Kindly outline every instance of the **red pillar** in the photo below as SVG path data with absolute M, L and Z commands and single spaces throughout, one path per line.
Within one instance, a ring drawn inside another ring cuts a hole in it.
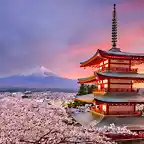
M 129 71 L 131 71 L 131 60 L 129 60 Z M 131 93 L 133 88 L 132 85 L 132 79 L 131 82 L 131 91 L 130 89 Z
M 108 59 L 108 70 L 110 70 L 110 59 Z
M 109 111 L 109 106 L 107 102 L 106 107 L 106 115 L 108 115 Z
M 110 79 L 108 79 L 108 89 L 107 87 L 109 93 L 110 91 Z
M 108 79 L 108 92 L 110 92 L 110 79 Z M 108 59 L 108 70 L 110 70 L 110 59 Z

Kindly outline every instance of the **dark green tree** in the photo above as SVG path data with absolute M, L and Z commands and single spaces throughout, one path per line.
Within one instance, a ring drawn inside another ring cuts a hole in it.
M 91 94 L 92 93 L 94 88 L 96 88 L 96 85 L 92 85 L 94 84 L 90 85 L 87 85 L 88 93 L 89 94 Z
M 91 94 L 92 92 L 91 85 L 87 85 L 87 90 L 88 94 Z
M 78 93 L 78 95 L 83 95 L 87 94 L 87 89 L 86 85 L 82 84 L 81 83 Z
M 89 85 L 81 84 L 78 92 L 78 95 L 82 95 L 91 94 L 94 88 L 96 88 L 96 85 Z
M 91 88 L 92 90 L 96 88 L 97 88 L 97 86 L 93 84 L 92 83 Z

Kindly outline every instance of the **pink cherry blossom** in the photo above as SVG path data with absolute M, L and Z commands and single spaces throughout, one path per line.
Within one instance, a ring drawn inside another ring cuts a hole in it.
M 1 113 L 0 122 L 0 134 L 1 132 L 0 143 L 3 144 L 9 143 L 22 144 L 20 143 L 25 144 L 37 142 L 42 143 L 46 143 L 51 144 L 66 143 L 68 144 L 73 142 L 88 143 L 88 142 L 106 144 L 111 144 L 110 140 L 103 135 L 102 136 L 96 131 L 90 131 L 87 129 L 81 126 L 75 126 L 72 122 L 71 118 L 69 118 L 64 108 L 54 105 L 49 105 L 45 102 L 39 103 L 41 102 L 38 102 L 34 99 L 23 99 L 19 97 L 7 97 L 0 100 L 0 115 Z
M 19 144 L 27 144 L 32 143 L 39 144 L 70 144 L 76 142 L 82 144 L 88 144 L 86 143 L 95 144 L 110 144 L 115 143 L 110 139 L 105 136 L 111 134 L 118 134 L 116 135 L 122 134 L 137 135 L 130 131 L 125 127 L 117 127 L 113 124 L 107 127 L 106 126 L 102 128 L 98 128 L 94 126 L 87 127 L 79 126 L 71 119 L 62 105 L 63 102 L 68 101 L 73 101 L 73 96 L 76 94 L 58 93 L 52 93 L 50 92 L 42 93 L 33 93 L 30 99 L 21 99 L 21 93 L 17 93 L 16 95 L 12 96 L 6 96 L 0 100 L 0 144 L 12 144 L 10 143 Z M 56 104 L 59 100 L 60 104 Z

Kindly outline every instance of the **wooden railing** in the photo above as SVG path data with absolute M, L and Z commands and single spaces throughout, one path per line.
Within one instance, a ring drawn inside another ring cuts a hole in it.
M 93 93 L 94 95 L 97 94 L 103 95 L 106 91 L 104 90 L 93 89 Z
M 138 68 L 131 68 L 131 72 L 138 73 Z
M 101 68 L 103 69 L 99 69 L 99 70 L 94 72 L 94 73 L 99 72 L 126 72 L 137 73 L 138 72 L 138 68 L 130 68 L 132 69 L 126 68 L 109 68 L 111 69 L 105 68 Z

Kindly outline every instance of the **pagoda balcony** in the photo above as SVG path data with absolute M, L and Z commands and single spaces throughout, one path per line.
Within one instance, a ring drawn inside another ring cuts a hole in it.
M 126 68 L 120 68 L 116 67 L 118 68 L 109 68 L 111 69 L 105 68 L 99 69 L 99 70 L 94 72 L 94 74 L 98 72 L 127 72 L 134 73 L 138 73 L 138 68 L 130 68 L 132 69 Z
M 99 90 L 96 88 L 95 87 L 92 91 L 93 94 L 96 95 L 94 94 L 98 94 L 102 95 L 106 93 L 106 90 L 104 89 Z
M 131 68 L 131 72 L 138 73 L 138 68 Z

